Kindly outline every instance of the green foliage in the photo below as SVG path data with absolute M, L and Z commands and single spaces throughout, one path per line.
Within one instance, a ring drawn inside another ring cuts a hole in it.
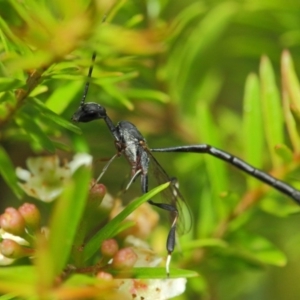
M 115 123 L 122 119 L 132 121 L 146 137 L 150 148 L 207 143 L 233 154 L 299 189 L 299 172 L 300 142 L 299 131 L 300 102 L 299 67 L 300 23 L 299 19 L 300 3 L 276 1 L 186 1 L 172 0 L 116 1 L 86 0 L 74 1 L 8 1 L 0 0 L 1 9 L 0 16 L 0 173 L 3 178 L 1 200 L 3 208 L 17 202 L 16 198 L 24 197 L 15 174 L 15 166 L 23 164 L 27 156 L 55 153 L 69 157 L 71 152 L 89 151 L 94 156 L 95 178 L 102 168 L 97 159 L 114 155 L 113 140 L 101 121 L 77 126 L 68 121 L 80 104 L 92 52 L 96 50 L 97 56 L 87 101 L 97 102 L 104 106 Z M 180 299 L 191 299 L 213 295 L 217 299 L 263 298 L 268 299 L 292 299 L 300 293 L 297 277 L 299 270 L 298 229 L 300 209 L 293 201 L 252 178 L 241 174 L 215 158 L 193 154 L 157 154 L 156 157 L 169 174 L 178 178 L 181 192 L 191 208 L 194 221 L 192 231 L 179 239 L 183 255 L 173 254 L 171 273 L 172 277 L 194 277 Z M 122 213 L 96 230 L 82 252 L 76 251 L 89 232 L 79 232 L 86 209 L 85 204 L 91 175 L 89 169 L 81 168 L 72 177 L 54 206 L 44 203 L 44 222 L 50 229 L 50 238 L 36 237 L 36 260 L 32 266 L 27 259 L 0 269 L 0 291 L 30 299 L 46 299 L 50 294 L 57 299 L 70 299 L 85 283 L 94 289 L 88 292 L 91 299 L 98 299 L 96 294 L 107 293 L 108 288 L 89 276 L 76 274 L 67 279 L 62 274 L 69 263 L 84 267 L 92 265 L 101 242 L 118 234 L 132 225 L 120 222 L 132 211 L 164 187 L 160 187 L 130 203 Z M 103 181 L 114 195 L 120 190 L 119 178 L 128 173 L 129 167 L 118 164 L 107 171 Z M 164 268 L 136 268 L 129 276 L 140 278 L 164 278 Z M 154 228 L 151 246 L 163 257 L 166 253 L 160 228 Z M 141 195 L 137 182 L 132 188 L 135 197 Z M 52 289 L 57 275 L 62 281 L 58 289 Z M 14 299 L 10 294 L 5 294 L 0 299 Z M 41 288 L 37 295 L 36 284 Z

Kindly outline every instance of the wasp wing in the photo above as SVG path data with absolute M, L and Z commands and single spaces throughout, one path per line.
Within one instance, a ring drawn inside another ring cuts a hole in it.
M 150 160 L 149 165 L 149 176 L 152 172 L 152 177 L 154 177 L 158 184 L 162 184 L 166 182 L 170 182 L 170 186 L 168 188 L 161 192 L 162 198 L 164 203 L 170 204 L 177 209 L 178 213 L 178 220 L 176 224 L 178 234 L 185 234 L 191 229 L 192 225 L 192 214 L 190 209 L 188 205 L 181 194 L 178 188 L 178 180 L 174 177 L 170 177 L 156 159 L 152 154 L 148 148 L 145 148 L 145 150 L 149 156 Z M 176 213 L 171 211 L 171 223 L 174 219 L 176 217 Z M 152 179 L 150 177 L 149 181 Z

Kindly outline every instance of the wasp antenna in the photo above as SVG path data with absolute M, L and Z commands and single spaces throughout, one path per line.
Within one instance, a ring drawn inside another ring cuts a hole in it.
M 96 56 L 96 52 L 93 52 L 92 58 L 92 62 L 90 67 L 89 70 L 88 75 L 88 79 L 85 85 L 85 87 L 81 102 L 81 106 L 83 106 L 85 104 L 85 100 L 88 92 L 90 81 L 91 76 L 92 74 L 95 61 Z

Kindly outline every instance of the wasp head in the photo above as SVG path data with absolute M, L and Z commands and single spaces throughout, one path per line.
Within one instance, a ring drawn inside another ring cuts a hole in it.
M 106 111 L 104 107 L 96 103 L 90 102 L 86 102 L 88 103 L 83 103 L 74 114 L 71 119 L 75 122 L 89 122 L 98 119 L 103 119 L 107 117 Z

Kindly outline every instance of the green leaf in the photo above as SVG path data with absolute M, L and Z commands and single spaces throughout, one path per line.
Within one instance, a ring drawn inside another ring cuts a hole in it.
M 20 199 L 23 194 L 22 190 L 19 186 L 17 182 L 18 182 L 15 170 L 15 168 L 12 163 L 9 156 L 8 155 L 5 150 L 5 149 L 0 146 L 0 173 L 5 181 L 10 187 L 13 191 L 15 195 Z
M 243 231 L 242 233 L 241 231 L 236 234 L 236 241 L 237 245 L 235 249 L 237 255 L 247 260 L 251 260 L 259 262 L 265 264 L 276 265 L 274 266 L 282 267 L 286 265 L 287 259 L 284 253 L 277 248 L 277 247 L 264 237 L 247 232 Z
M 0 267 L 0 291 L 4 293 L 12 293 L 17 295 L 27 297 L 25 296 L 34 295 L 35 291 L 35 287 L 36 277 L 35 268 L 32 266 L 11 266 L 7 267 Z
M 123 231 L 127 230 L 127 229 L 132 227 L 136 225 L 136 222 L 134 221 L 126 221 L 128 222 L 123 222 L 123 223 L 119 225 L 117 232 L 115 232 L 115 235 L 117 235 L 121 233 Z
M 221 76 L 217 71 L 213 70 L 209 70 L 204 76 L 203 80 L 197 84 L 193 93 L 194 95 L 193 96 L 188 103 L 187 102 L 188 106 L 191 110 L 195 109 L 193 105 L 190 105 L 190 101 L 193 101 L 197 106 L 197 102 L 201 99 L 201 101 L 205 101 L 207 104 L 211 104 L 217 97 L 222 87 L 223 82 L 223 78 Z
M 296 73 L 295 70 L 292 58 L 289 52 L 290 51 L 285 50 L 282 54 L 281 63 L 281 70 L 282 74 L 283 82 L 285 89 L 288 93 L 291 101 L 291 106 L 294 112 L 297 114 L 298 118 L 300 118 L 300 86 L 298 78 Z
M 96 31 L 98 43 L 102 45 L 101 49 L 98 51 L 103 51 L 112 49 L 121 53 L 125 53 L 133 55 L 152 55 L 160 52 L 163 50 L 163 46 L 159 39 L 154 39 L 150 37 L 144 31 L 138 30 L 130 30 L 112 23 L 107 20 L 105 26 L 102 26 L 101 29 Z M 111 39 L 112 35 L 119 38 Z M 119 4 L 123 2 L 125 1 L 119 1 Z
M 9 266 L 7 267 L 1 267 L 0 270 L 0 281 L 13 281 L 23 283 L 32 283 L 36 279 L 35 272 L 35 268 L 32 266 Z
M 172 29 L 169 38 L 172 39 L 176 38 L 184 29 L 186 25 L 196 18 L 200 18 L 200 17 L 206 10 L 204 3 L 194 2 L 196 3 L 191 3 L 189 6 L 185 7 L 175 16 L 171 29 Z
M 278 144 L 277 146 L 276 144 L 275 150 L 276 154 L 281 157 L 284 163 L 291 163 L 293 160 L 293 153 L 286 145 Z
M 148 279 L 166 279 L 166 269 L 164 268 L 153 268 L 143 267 L 139 267 L 137 268 L 133 268 L 127 271 L 118 271 L 112 270 L 111 274 L 118 276 L 118 278 L 127 278 Z M 195 277 L 199 276 L 197 272 L 188 270 L 179 269 L 175 269 L 171 268 L 170 271 L 170 278 L 188 278 Z
M 126 22 L 125 28 L 129 28 L 133 27 L 139 24 L 144 20 L 144 16 L 142 14 L 138 14 L 133 16 Z
M 264 134 L 263 129 L 262 116 L 260 94 L 260 89 L 258 77 L 254 74 L 250 74 L 247 78 L 245 86 L 244 98 L 243 105 L 243 131 L 244 137 L 248 137 L 243 139 L 244 143 L 245 160 L 257 168 L 262 168 L 263 150 Z M 247 176 L 247 181 L 252 188 L 257 186 L 261 183 L 250 176 Z
M 0 39 L 1 45 L 5 51 L 5 52 L 9 52 L 9 48 L 8 44 L 7 37 L 5 37 L 3 28 L 4 26 L 7 31 L 8 27 L 6 23 L 5 23 L 3 19 L 0 19 L 0 29 L 1 27 L 0 34 Z
M 300 88 L 298 79 L 294 69 L 293 62 L 288 51 L 283 51 L 281 59 L 281 65 L 282 87 L 282 93 L 284 116 L 289 137 L 293 146 L 294 152 L 300 152 L 300 139 L 297 127 L 297 124 L 292 111 L 295 112 L 299 119 L 300 116 Z
M 44 93 L 48 91 L 49 90 L 48 86 L 44 85 L 39 85 L 35 87 L 30 93 L 29 97 L 31 98 L 36 97 L 36 96 Z
M 106 84 L 108 85 L 103 85 L 102 87 L 105 91 L 108 94 L 112 97 L 116 99 L 126 107 L 130 110 L 133 110 L 133 105 L 127 97 L 126 97 L 118 90 L 112 85 Z
M 219 247 L 223 248 L 228 246 L 227 242 L 226 242 L 223 240 L 215 238 L 202 238 L 204 239 L 193 240 L 189 242 L 183 243 L 185 244 L 181 247 L 183 251 L 194 249 L 197 249 L 205 247 Z
M 87 143 L 86 139 L 81 135 L 82 136 L 76 135 L 71 135 L 72 145 L 73 143 L 73 148 L 76 152 L 83 153 L 89 153 L 89 145 Z
M 2 77 L 0 77 L 0 92 L 8 91 L 11 90 L 19 88 L 25 85 L 23 81 L 14 78 Z
M 84 87 L 84 81 L 87 80 L 88 80 L 85 76 L 77 74 L 67 73 L 61 73 L 50 76 L 52 77 L 50 78 L 53 79 L 58 80 L 56 79 L 62 80 L 62 79 L 66 81 L 75 82 L 75 81 L 77 82 L 82 81 L 81 86 Z
M 194 67 L 199 57 L 203 56 L 204 60 L 204 53 L 219 39 L 230 23 L 238 7 L 234 2 L 225 2 L 217 5 L 207 13 L 203 19 L 195 26 L 194 25 L 193 30 L 188 36 L 188 38 L 182 46 L 181 52 L 178 56 L 176 66 L 170 71 L 176 79 L 175 85 L 179 85 L 175 89 L 179 89 L 188 95 L 190 86 L 189 83 L 192 79 Z M 181 70 L 187 70 L 184 72 Z
M 46 103 L 46 106 L 52 111 L 58 114 L 61 114 L 66 108 L 74 98 L 78 94 L 81 89 L 83 94 L 83 92 L 84 84 L 83 86 L 81 82 L 74 81 L 70 82 L 66 82 L 63 86 L 61 86 L 52 93 L 52 94 L 48 99 Z M 80 99 L 78 99 L 78 103 L 80 103 Z
M 91 238 L 86 245 L 84 249 L 84 256 L 86 261 L 94 254 L 99 251 L 99 247 L 102 243 L 104 241 L 114 236 L 118 232 L 120 224 L 125 218 L 135 210 L 142 204 L 153 197 L 160 192 L 165 189 L 169 186 L 169 182 L 161 185 L 153 189 L 127 205 L 122 212 L 121 212 L 113 219 L 108 223 Z
M 260 70 L 261 90 L 262 94 L 261 94 L 264 124 L 265 133 L 272 162 L 275 167 L 280 166 L 281 162 L 280 158 L 276 154 L 274 148 L 277 144 L 284 144 L 283 133 L 283 118 L 281 105 L 280 100 L 280 95 L 278 89 L 276 85 L 275 75 L 270 61 L 268 57 L 264 56 L 261 58 Z
M 131 98 L 146 99 L 151 99 L 165 103 L 169 102 L 170 98 L 170 96 L 162 92 L 154 90 L 144 89 L 130 89 L 125 91 L 126 96 Z
M 292 214 L 300 213 L 300 207 L 292 204 L 284 203 L 279 202 L 277 198 L 271 197 L 273 198 L 268 197 L 264 199 L 263 200 L 260 204 L 261 209 L 266 212 L 270 214 L 281 218 L 290 216 Z
M 285 266 L 287 262 L 287 259 L 284 253 L 278 249 L 269 241 L 268 240 L 261 237 L 257 237 L 256 239 L 252 241 L 250 250 L 253 250 L 252 253 L 259 260 L 264 263 L 281 267 Z
M 44 149 L 50 151 L 48 152 L 53 153 L 55 152 L 55 148 L 52 142 L 48 137 L 42 130 L 40 126 L 35 120 L 35 118 L 31 116 L 24 112 L 20 113 L 17 118 L 15 118 L 16 123 L 28 134 L 37 145 L 40 149 Z
M 57 201 L 53 214 L 52 214 L 49 228 L 50 232 L 49 243 L 49 258 L 52 262 L 53 272 L 54 276 L 60 273 L 65 266 L 66 266 L 73 243 L 86 203 L 86 199 L 89 189 L 89 185 L 91 174 L 91 170 L 86 167 L 81 167 L 76 171 L 71 180 L 65 187 L 64 191 Z
M 104 72 L 99 73 L 98 74 L 96 70 L 94 77 L 91 80 L 91 82 L 98 85 L 102 87 L 104 85 L 116 83 L 129 80 L 134 78 L 138 77 L 139 73 L 136 71 L 125 73 L 120 72 L 116 72 L 112 73 L 113 72 L 107 73 L 109 72 L 103 73 Z
M 207 168 L 209 179 L 213 193 L 213 206 L 218 220 L 223 219 L 226 215 L 225 207 L 223 202 L 219 195 L 220 193 L 228 190 L 228 186 L 226 173 L 225 166 L 224 162 L 217 159 L 208 155 L 205 155 L 204 158 Z M 199 132 L 199 136 L 207 143 L 216 146 L 216 147 L 221 144 L 219 135 L 211 116 L 211 114 L 206 104 L 202 102 L 197 105 L 196 111 L 198 123 Z M 206 201 L 203 201 L 204 205 L 207 205 Z
M 75 149 L 71 148 L 71 146 L 64 143 L 58 142 L 60 141 L 53 141 L 53 145 L 54 145 L 56 149 L 58 149 L 62 150 L 66 152 L 73 152 L 71 151 Z M 88 152 L 86 151 L 77 151 L 80 152 Z
M 51 77 L 51 79 L 54 74 L 69 73 L 68 74 L 78 71 L 78 67 L 75 63 L 74 61 L 60 61 L 54 65 L 49 69 L 46 71 L 45 75 L 47 78 L 50 74 Z M 86 60 L 86 65 L 89 65 L 91 61 L 90 58 L 87 62 Z
M 0 300 L 4 300 L 17 299 L 17 294 L 5 294 L 7 295 L 0 296 Z
M 82 133 L 81 129 L 70 122 L 61 117 L 55 113 L 46 106 L 45 106 L 43 102 L 36 98 L 32 98 L 32 100 L 37 107 L 44 116 L 60 126 L 65 128 L 77 134 L 82 134 Z
M 76 287 L 84 285 L 94 285 L 98 283 L 99 285 L 99 279 L 96 277 L 92 277 L 87 275 L 81 274 L 77 274 L 75 273 L 66 280 L 63 285 L 66 286 L 76 286 Z
M 230 221 L 228 231 L 230 232 L 234 232 L 240 230 L 250 221 L 254 214 L 253 210 L 247 210 L 249 211 L 244 211 L 243 213 L 238 215 L 238 216 L 234 218 Z

